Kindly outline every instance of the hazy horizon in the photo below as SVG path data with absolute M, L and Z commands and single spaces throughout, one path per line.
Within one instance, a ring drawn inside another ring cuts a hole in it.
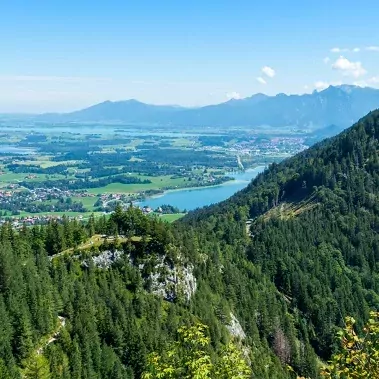
M 107 100 L 137 99 L 142 102 L 159 105 L 172 104 L 189 107 L 221 103 L 232 98 L 242 98 L 261 92 L 271 95 L 282 93 L 300 94 L 322 89 L 331 84 L 352 84 L 379 87 L 379 42 L 376 37 L 379 33 L 375 12 L 366 12 L 377 3 L 370 0 L 362 7 L 349 7 L 340 0 L 333 2 L 323 0 L 306 7 L 298 0 L 285 3 L 275 0 L 268 3 L 253 3 L 243 0 L 233 3 L 225 1 L 218 2 L 216 7 L 211 4 L 198 1 L 184 4 L 168 1 L 158 6 L 152 0 L 129 4 L 121 1 L 99 2 L 76 2 L 69 0 L 60 5 L 38 1 L 30 3 L 17 1 L 0 5 L 0 29 L 2 37 L 2 59 L 0 63 L 0 113 L 29 113 L 66 112 L 83 108 Z
M 272 95 L 269 95 L 263 92 L 254 93 L 237 99 L 227 99 L 223 101 L 215 103 L 206 104 L 197 106 L 188 106 L 176 104 L 162 104 L 146 103 L 138 99 L 133 98 L 127 99 L 117 99 L 113 100 L 105 99 L 97 103 L 91 104 L 78 108 L 69 109 L 61 112 L 52 110 L 47 112 L 0 112 L 0 114 L 5 115 L 36 115 L 54 113 L 69 113 L 78 111 L 107 102 L 113 102 L 111 103 L 134 101 L 142 103 L 147 105 L 158 106 L 163 106 L 176 107 L 184 109 L 194 109 L 209 106 L 222 104 L 231 100 L 242 100 L 247 99 L 256 95 L 264 95 L 270 97 L 274 97 L 281 94 L 285 94 L 287 96 L 295 96 L 310 95 L 314 92 L 321 92 L 325 90 L 330 87 L 339 87 L 342 85 L 338 84 L 339 85 L 330 85 L 326 88 L 320 89 L 315 89 L 311 92 L 305 92 L 297 94 L 295 93 L 289 93 L 279 92 Z M 353 87 L 365 88 L 374 89 L 379 89 L 371 86 L 359 86 L 347 84 L 346 85 Z

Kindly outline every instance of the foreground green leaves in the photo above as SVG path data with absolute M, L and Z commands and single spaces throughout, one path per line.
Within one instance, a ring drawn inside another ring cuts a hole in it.
M 208 350 L 211 340 L 206 334 L 207 330 L 207 326 L 199 323 L 191 327 L 182 327 L 178 329 L 178 341 L 173 344 L 170 348 L 161 355 L 154 353 L 150 354 L 148 358 L 148 368 L 141 378 L 146 379 L 174 379 L 178 378 L 199 379 L 242 379 L 251 377 L 251 370 L 241 350 L 235 343 L 231 342 L 219 353 L 219 359 L 213 359 Z
M 341 378 L 358 379 L 375 379 L 379 378 L 379 312 L 371 312 L 369 320 L 364 329 L 364 336 L 358 336 L 354 328 L 355 322 L 354 318 L 350 317 L 346 317 L 346 328 L 338 333 L 342 344 L 342 351 L 334 355 L 329 367 L 325 368 L 322 373 L 323 377 L 333 379 Z

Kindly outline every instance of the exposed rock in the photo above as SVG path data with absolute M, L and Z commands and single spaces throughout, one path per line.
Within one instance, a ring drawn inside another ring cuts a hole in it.
M 193 266 L 189 264 L 185 265 L 179 263 L 172 265 L 168 264 L 164 256 L 162 256 L 158 264 L 155 265 L 154 272 L 149 275 L 150 284 L 150 290 L 151 292 L 163 297 L 166 301 L 173 301 L 182 296 L 188 302 L 195 292 L 197 287 L 196 279 L 193 274 Z
M 197 287 L 196 279 L 193 273 L 193 264 L 182 264 L 182 259 L 178 257 L 175 264 L 169 262 L 164 256 L 155 257 L 151 256 L 146 258 L 145 262 L 137 264 L 129 257 L 130 263 L 139 269 L 147 285 L 149 291 L 157 295 L 161 296 L 166 300 L 171 302 L 182 297 L 185 301 L 189 301 L 192 296 L 195 292 Z M 100 268 L 107 269 L 123 256 L 124 252 L 121 250 L 113 251 L 107 250 L 91 258 L 95 266 Z M 151 259 L 157 260 L 154 265 L 153 271 L 147 276 L 143 274 L 144 268 Z M 88 266 L 86 259 L 82 264 Z
M 188 302 L 195 293 L 197 288 L 197 283 L 196 278 L 193 273 L 193 265 L 187 265 L 186 267 L 182 267 L 182 279 L 181 277 L 183 288 L 184 294 L 187 300 Z
M 251 365 L 250 355 L 251 353 L 251 347 L 246 344 L 246 335 L 239 321 L 233 313 L 231 311 L 230 316 L 230 320 L 226 327 L 228 330 L 231 336 L 238 341 L 238 345 L 249 365 Z
M 246 339 L 246 335 L 241 325 L 236 317 L 233 313 L 230 313 L 230 321 L 228 325 L 226 325 L 226 327 L 231 335 L 234 337 L 239 339 L 242 340 Z
M 108 268 L 114 263 L 121 258 L 122 255 L 124 254 L 122 250 L 118 250 L 114 251 L 107 250 L 102 252 L 98 255 L 92 257 L 93 262 L 95 266 L 102 268 Z

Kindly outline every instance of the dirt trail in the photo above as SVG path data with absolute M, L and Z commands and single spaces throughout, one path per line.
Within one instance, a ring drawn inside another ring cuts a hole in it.
M 64 317 L 60 316 L 58 316 L 58 326 L 56 330 L 52 333 L 47 341 L 48 342 L 46 342 L 36 350 L 37 355 L 38 355 L 42 354 L 44 349 L 49 345 L 55 341 L 57 341 L 56 340 L 60 333 L 62 328 L 64 327 L 66 323 L 66 319 Z

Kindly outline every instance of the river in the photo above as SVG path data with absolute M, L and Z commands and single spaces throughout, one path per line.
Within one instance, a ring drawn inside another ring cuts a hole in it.
M 227 175 L 234 178 L 235 180 L 217 186 L 167 191 L 162 195 L 149 198 L 144 201 L 138 203 L 139 206 L 148 206 L 154 209 L 164 204 L 168 204 L 176 207 L 180 209 L 189 211 L 201 207 L 209 205 L 223 201 L 244 188 L 249 184 L 251 180 L 264 170 L 265 166 L 258 166 L 258 167 L 241 172 L 230 174 Z

